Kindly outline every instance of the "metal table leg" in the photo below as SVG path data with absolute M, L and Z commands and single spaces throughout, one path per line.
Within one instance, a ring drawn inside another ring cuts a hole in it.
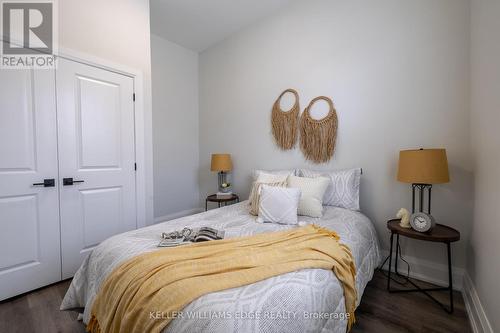
M 388 278 L 387 285 L 387 290 L 390 291 L 390 287 L 392 263 L 392 259 L 393 243 L 393 239 L 394 233 L 391 233 L 390 241 L 390 245 L 389 262 Z
M 399 243 L 399 234 L 396 234 L 396 244 L 395 265 L 395 274 L 396 276 L 400 276 L 398 269 L 398 257 Z
M 454 309 L 453 294 L 453 289 L 452 274 L 451 255 L 451 246 L 450 242 L 447 242 L 448 265 L 449 288 L 450 298 L 450 313 L 453 313 Z
M 393 240 L 394 233 L 391 233 L 391 242 L 389 258 L 389 268 L 388 275 L 387 290 L 391 293 L 417 292 L 421 292 L 424 294 L 444 309 L 447 313 L 451 314 L 454 310 L 453 293 L 452 273 L 451 258 L 451 243 L 449 242 L 446 243 L 447 247 L 448 259 L 448 272 L 449 286 L 447 287 L 426 288 L 422 288 L 410 279 L 406 280 L 415 288 L 413 289 L 403 289 L 391 290 L 390 287 L 392 262 Z M 432 291 L 448 291 L 449 295 L 450 303 L 448 308 L 428 293 Z M 398 250 L 396 247 L 396 251 Z

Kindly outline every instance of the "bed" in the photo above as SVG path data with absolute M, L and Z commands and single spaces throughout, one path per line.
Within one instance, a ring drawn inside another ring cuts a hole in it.
M 345 313 L 345 307 L 342 286 L 332 271 L 317 269 L 307 269 L 274 277 L 245 286 L 208 294 L 196 299 L 183 309 L 184 316 L 177 317 L 162 332 L 335 332 L 342 333 L 346 331 L 347 319 L 340 315 Z M 89 321 L 92 304 L 100 286 L 111 271 L 127 259 L 142 253 L 157 250 L 161 233 L 179 230 L 186 226 L 191 227 L 211 226 L 215 228 L 225 230 L 227 238 L 289 229 L 295 226 L 264 223 L 257 223 L 254 216 L 249 214 L 248 201 L 234 205 L 158 224 L 111 237 L 97 246 L 85 260 L 75 275 L 61 305 L 61 310 L 83 309 L 82 319 L 85 324 Z M 374 270 L 379 262 L 379 246 L 375 230 L 370 220 L 363 213 L 325 205 L 323 218 L 298 217 L 301 224 L 315 224 L 337 232 L 342 242 L 350 247 L 356 264 L 356 287 L 358 291 L 358 305 L 367 283 L 371 280 Z

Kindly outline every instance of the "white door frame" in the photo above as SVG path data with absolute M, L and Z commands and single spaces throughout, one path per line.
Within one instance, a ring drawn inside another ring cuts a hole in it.
M 147 213 L 146 209 L 147 193 L 146 188 L 147 184 L 146 171 L 145 131 L 144 89 L 143 74 L 141 70 L 136 69 L 109 61 L 104 59 L 60 46 L 59 48 L 58 57 L 67 59 L 120 74 L 133 78 L 134 82 L 135 104 L 134 102 L 135 122 L 135 152 L 136 156 L 137 170 L 135 174 L 136 178 L 136 200 L 137 228 L 145 227 L 147 224 Z

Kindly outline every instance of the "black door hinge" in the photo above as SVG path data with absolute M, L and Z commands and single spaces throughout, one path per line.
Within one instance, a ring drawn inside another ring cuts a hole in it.
M 134 92 L 133 94 L 133 101 L 137 100 L 136 99 L 136 96 Z
M 137 171 L 137 163 L 134 163 L 134 170 Z

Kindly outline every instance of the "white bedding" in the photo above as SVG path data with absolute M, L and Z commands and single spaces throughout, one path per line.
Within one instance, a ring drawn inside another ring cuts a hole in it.
M 307 269 L 278 276 L 245 286 L 208 294 L 195 300 L 183 309 L 184 317 L 175 318 L 163 332 L 316 332 L 335 332 L 342 333 L 346 331 L 347 319 L 338 319 L 334 313 L 345 313 L 345 307 L 342 286 L 331 270 Z M 297 226 L 257 223 L 254 216 L 248 214 L 248 201 L 242 203 L 190 216 L 117 235 L 103 242 L 93 250 L 76 273 L 61 305 L 62 310 L 85 308 L 83 315 L 84 324 L 88 322 L 93 300 L 101 284 L 109 273 L 123 261 L 141 253 L 156 250 L 162 232 L 179 230 L 186 226 L 209 226 L 226 230 L 226 238 L 290 229 Z M 358 292 L 358 305 L 367 282 L 371 280 L 374 270 L 379 262 L 379 246 L 375 230 L 370 220 L 361 213 L 339 208 L 326 206 L 323 218 L 318 219 L 299 216 L 299 221 L 316 224 L 337 232 L 342 242 L 349 246 L 354 257 L 357 270 L 356 285 Z

